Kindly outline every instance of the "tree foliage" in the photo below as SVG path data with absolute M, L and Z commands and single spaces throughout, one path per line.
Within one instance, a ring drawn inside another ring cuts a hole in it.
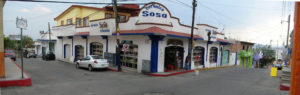
M 4 48 L 7 49 L 11 49 L 20 50 L 21 47 L 20 42 L 19 40 L 11 40 L 7 37 L 5 37 L 4 40 Z M 34 42 L 32 38 L 28 36 L 23 36 L 23 42 L 22 40 L 23 44 L 23 48 L 30 48 L 34 47 Z

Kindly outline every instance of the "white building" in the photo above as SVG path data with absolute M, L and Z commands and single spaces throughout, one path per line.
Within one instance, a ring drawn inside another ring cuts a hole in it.
M 153 2 L 143 6 L 140 11 L 138 16 L 132 16 L 125 22 L 120 23 L 120 39 L 122 45 L 127 44 L 129 45 L 129 51 L 125 53 L 121 51 L 121 62 L 123 67 L 135 69 L 139 72 L 141 72 L 143 67 L 143 62 L 150 61 L 151 72 L 164 72 L 183 69 L 186 58 L 188 54 L 188 46 L 190 37 L 191 27 L 180 23 L 180 19 L 172 16 L 168 9 L 164 5 Z M 55 53 L 57 59 L 61 59 L 68 60 L 73 62 L 87 55 L 92 55 L 109 56 L 105 53 L 112 54 L 116 54 L 116 43 L 115 20 L 113 17 L 108 19 L 103 19 L 90 21 L 90 27 L 76 28 L 75 25 L 69 25 L 53 27 L 53 34 L 58 38 L 55 44 Z M 191 69 L 216 67 L 217 66 L 231 65 L 229 55 L 230 47 L 228 42 L 224 39 L 224 34 L 216 32 L 218 28 L 204 24 L 197 24 L 194 29 L 195 46 L 193 52 L 194 60 L 191 65 Z M 211 40 L 209 42 L 207 36 L 210 31 Z
M 55 52 L 55 46 L 57 38 L 57 37 L 52 34 L 54 33 L 51 33 L 51 45 L 49 50 L 49 45 L 50 39 L 49 32 L 40 32 L 40 39 L 36 39 L 38 40 L 34 42 L 35 48 L 35 52 L 37 56 L 41 56 L 47 54 L 51 48 L 52 53 L 53 52 Z

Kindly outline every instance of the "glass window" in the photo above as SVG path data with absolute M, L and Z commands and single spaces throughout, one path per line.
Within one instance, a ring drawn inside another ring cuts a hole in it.
M 91 57 L 94 59 L 101 59 L 101 57 L 96 55 Z
M 76 27 L 81 27 L 81 18 L 76 18 Z
M 62 25 L 64 25 L 64 21 L 62 19 L 61 24 Z
M 129 46 L 129 47 L 128 51 L 121 51 L 120 53 L 120 57 L 122 66 L 130 67 L 131 68 L 135 68 L 135 69 L 137 68 L 138 56 L 138 45 L 134 44 L 133 45 L 133 41 L 124 40 L 120 41 L 122 42 L 120 45 L 120 46 L 122 49 L 124 44 L 128 44 Z
M 101 57 L 103 56 L 103 44 L 97 42 L 93 42 L 93 44 L 92 42 L 90 47 L 91 51 L 91 55 L 97 55 Z
M 112 18 L 112 14 L 106 13 L 105 16 L 105 18 Z
M 195 63 L 196 67 L 198 65 L 203 65 L 204 63 L 204 48 L 200 46 L 196 46 L 193 51 L 193 59 Z
M 72 19 L 68 19 L 67 21 L 67 25 L 73 24 L 72 23 Z
M 125 22 L 126 20 L 126 16 L 122 15 L 120 15 L 120 22 Z
M 84 19 L 83 17 L 83 26 L 89 26 L 89 17 L 85 17 Z
M 209 55 L 210 61 L 210 63 L 216 63 L 217 61 L 218 48 L 214 47 L 211 47 L 210 52 L 210 57 Z

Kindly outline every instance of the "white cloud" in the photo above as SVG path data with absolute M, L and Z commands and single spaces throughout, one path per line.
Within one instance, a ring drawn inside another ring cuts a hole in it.
M 31 11 L 25 8 L 24 8 L 20 10 L 21 12 L 26 13 L 30 12 Z
M 44 6 L 40 5 L 36 5 L 34 8 L 30 9 L 24 8 L 20 10 L 22 13 L 37 13 L 44 14 L 48 14 L 54 12 L 52 10 Z

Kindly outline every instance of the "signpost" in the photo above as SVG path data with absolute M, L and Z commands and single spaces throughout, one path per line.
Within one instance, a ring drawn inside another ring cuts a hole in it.
M 17 16 L 16 21 L 17 28 L 20 28 L 21 34 L 20 36 L 21 40 L 21 44 L 20 42 L 21 46 L 21 70 L 22 78 L 24 78 L 23 69 L 23 41 L 22 43 L 23 39 L 23 35 L 22 30 L 27 28 L 27 20 L 22 18 L 19 19 Z

